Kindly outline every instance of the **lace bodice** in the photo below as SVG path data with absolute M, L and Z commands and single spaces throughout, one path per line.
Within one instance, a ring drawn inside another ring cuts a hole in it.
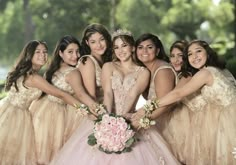
M 33 100 L 37 99 L 41 94 L 43 92 L 37 88 L 33 88 L 24 86 L 23 83 L 23 77 L 21 77 L 17 80 L 17 84 L 19 91 L 17 92 L 14 86 L 12 86 L 6 98 L 6 100 L 10 101 L 11 104 L 15 106 L 20 108 L 21 109 L 28 109 Z
M 210 86 L 205 85 L 202 89 L 201 91 L 203 96 L 208 102 L 216 104 L 216 105 L 227 106 L 233 102 L 235 102 L 236 91 L 236 87 L 234 83 L 233 83 L 231 79 L 229 79 L 228 75 L 225 75 L 224 71 L 217 69 L 213 67 L 207 67 L 206 69 L 210 71 L 213 77 L 213 84 Z
M 151 78 L 149 90 L 148 95 L 148 99 L 151 99 L 156 98 L 155 85 L 154 81 L 157 73 L 159 73 L 157 72 L 163 69 L 171 69 L 175 75 L 175 81 L 177 84 L 178 79 L 177 75 L 172 66 L 168 64 L 164 64 L 166 65 L 163 65 L 156 69 L 156 70 L 152 76 Z
M 128 102 L 127 97 L 129 93 L 132 89 L 136 82 L 138 77 L 138 73 L 144 69 L 143 67 L 137 67 L 135 70 L 135 72 L 130 73 L 123 78 L 122 77 L 118 71 L 114 70 L 111 78 L 112 80 L 112 87 L 114 94 L 114 99 L 116 114 L 121 115 L 126 113 L 128 113 L 124 111 L 127 100 Z
M 95 58 L 91 55 L 85 55 L 81 57 L 78 62 L 77 67 L 80 65 L 81 65 L 82 61 L 83 58 L 87 57 L 91 59 L 94 63 L 95 67 L 96 83 L 96 87 L 97 101 L 100 103 L 104 102 L 103 101 L 103 91 L 101 83 L 101 73 L 102 69 Z
M 68 69 L 63 72 L 58 71 L 56 72 L 55 73 L 52 79 L 52 84 L 63 91 L 64 91 L 72 95 L 74 95 L 74 92 L 70 85 L 71 84 L 68 84 L 65 80 L 65 76 L 73 70 L 76 68 L 73 67 L 69 67 Z M 54 96 L 50 95 L 47 96 L 49 100 L 60 103 L 61 104 L 65 104 L 64 101 Z
M 207 102 L 201 94 L 201 91 L 200 90 L 184 98 L 182 102 L 192 111 L 196 111 L 194 112 L 204 110 L 205 106 L 207 103 Z

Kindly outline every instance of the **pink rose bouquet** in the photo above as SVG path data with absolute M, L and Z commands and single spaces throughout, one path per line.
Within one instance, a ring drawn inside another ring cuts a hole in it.
M 135 132 L 131 129 L 131 125 L 127 122 L 125 118 L 121 116 L 117 116 L 113 114 L 104 114 L 99 116 L 98 120 L 95 121 L 93 133 L 88 137 L 88 144 L 93 146 L 96 145 L 99 149 L 100 150 L 106 153 L 118 153 L 118 154 L 131 151 L 131 147 L 134 142 L 135 142 L 135 137 L 134 139 Z

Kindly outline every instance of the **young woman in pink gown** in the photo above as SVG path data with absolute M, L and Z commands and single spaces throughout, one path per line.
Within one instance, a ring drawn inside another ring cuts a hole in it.
M 140 165 L 146 164 L 149 165 L 168 164 L 173 165 L 178 164 L 178 162 L 170 151 L 167 145 L 158 132 L 155 126 L 145 130 L 143 129 L 137 132 L 137 136 L 140 140 L 135 143 L 131 152 L 116 154 L 107 154 L 101 151 L 97 147 L 92 147 L 87 144 L 87 139 L 93 130 L 93 121 L 87 120 L 82 124 L 81 124 L 59 153 L 51 163 L 53 165 L 68 165 L 66 164 L 75 165 L 79 164 L 84 165 L 95 165 L 93 164 L 102 165 L 129 165 L 133 164 Z M 118 30 L 113 36 L 113 50 L 114 54 L 112 62 L 105 63 L 102 69 L 102 84 L 104 91 L 104 103 L 108 111 L 129 119 L 134 111 L 138 98 L 146 89 L 149 83 L 150 74 L 148 70 L 140 64 L 142 64 L 135 58 L 134 51 L 135 49 L 134 44 L 134 40 L 130 33 L 126 31 Z
M 233 148 L 236 144 L 236 131 L 235 127 L 236 123 L 236 98 L 235 100 L 236 92 L 236 86 L 225 67 L 225 62 L 220 61 L 215 51 L 211 48 L 207 42 L 200 40 L 192 40 L 187 47 L 184 56 L 186 66 L 190 64 L 194 68 L 199 70 L 196 74 L 195 73 L 189 82 L 188 82 L 182 87 L 175 89 L 159 100 L 159 107 L 165 106 L 180 100 L 189 95 L 200 90 L 200 95 L 205 102 L 196 102 L 193 104 L 191 109 L 195 110 L 194 118 L 192 117 L 185 153 L 189 155 L 186 158 L 186 164 L 212 165 L 225 164 L 236 164 L 236 160 L 232 155 Z M 153 119 L 163 112 L 158 109 L 149 117 Z M 145 110 L 141 110 L 139 114 L 133 115 L 133 120 L 138 121 L 138 118 L 142 118 L 141 114 Z M 204 103 L 204 108 L 202 108 L 203 104 Z M 138 127 L 138 122 L 136 124 Z
M 0 165 L 34 165 L 38 164 L 35 143 L 35 138 L 34 133 L 33 124 L 29 107 L 33 100 L 37 99 L 42 93 L 42 91 L 60 98 L 69 104 L 73 105 L 80 103 L 70 95 L 62 91 L 48 83 L 42 76 L 38 74 L 41 67 L 46 63 L 47 59 L 47 51 L 48 49 L 46 43 L 40 41 L 34 40 L 27 43 L 21 53 L 16 64 L 13 69 L 7 76 L 5 88 L 8 92 L 7 96 L 0 101 Z

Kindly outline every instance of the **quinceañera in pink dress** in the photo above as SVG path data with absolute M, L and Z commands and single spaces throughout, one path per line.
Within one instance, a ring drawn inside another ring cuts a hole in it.
M 169 149 L 167 144 L 157 131 L 155 127 L 147 129 L 143 129 L 136 133 L 136 137 L 139 139 L 132 148 L 132 151 L 124 153 L 118 154 L 114 153 L 110 154 L 100 151 L 97 147 L 92 147 L 87 144 L 88 136 L 93 132 L 94 122 L 90 120 L 84 120 L 72 136 L 67 142 L 62 149 L 56 156 L 51 163 L 51 165 L 96 165 L 129 165 L 133 164 L 138 165 L 162 165 L 166 164 L 173 165 L 178 164 L 178 162 L 173 155 Z M 127 98 L 128 94 L 134 90 L 134 86 L 138 77 L 139 73 L 145 69 L 143 67 L 137 66 L 135 70 L 122 78 L 119 71 L 114 70 L 111 78 L 112 83 L 112 87 L 114 94 L 115 111 L 117 115 L 123 115 L 129 112 L 124 112 L 125 106 L 129 101 Z

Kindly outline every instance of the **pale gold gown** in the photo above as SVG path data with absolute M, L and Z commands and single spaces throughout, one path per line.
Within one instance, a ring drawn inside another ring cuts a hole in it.
M 58 98 L 51 95 L 46 95 L 40 99 L 36 100 L 31 104 L 30 109 L 33 117 L 33 121 L 35 132 L 35 139 L 37 152 L 38 162 L 42 164 L 48 164 L 54 156 L 60 149 L 64 144 L 66 132 L 67 116 L 68 109 L 67 108 L 67 104 L 62 100 Z M 70 85 L 65 80 L 65 76 L 72 71 L 75 67 L 71 67 L 63 72 L 57 71 L 54 75 L 52 79 L 52 84 L 62 90 L 67 92 L 73 96 L 74 93 Z
M 190 123 L 190 111 L 189 111 L 187 106 L 186 106 L 180 102 L 173 107 L 165 113 L 160 116 L 156 121 L 157 121 L 157 127 L 163 137 L 167 142 L 170 146 L 173 153 L 178 160 L 183 163 L 186 161 L 185 156 L 184 150 L 189 129 Z M 175 81 L 177 84 L 178 80 L 177 75 L 173 68 L 168 64 L 158 67 L 153 75 L 151 79 L 149 91 L 148 95 L 148 99 L 152 99 L 157 97 L 155 91 L 155 82 L 154 84 L 155 77 L 158 72 L 159 71 L 163 69 L 171 69 L 173 73 L 174 73 L 176 77 Z
M 202 87 L 201 92 L 201 97 L 205 100 L 207 104 L 205 106 L 201 105 L 201 102 L 192 103 L 192 107 L 190 109 L 194 111 L 191 121 L 191 125 L 186 146 L 185 151 L 188 156 L 186 160 L 186 164 L 192 164 L 205 165 L 236 165 L 236 159 L 234 158 L 232 153 L 233 149 L 236 145 L 236 104 L 236 86 L 233 82 L 233 76 L 230 80 L 229 74 L 227 74 L 223 71 L 217 69 L 213 67 L 207 67 L 206 69 L 210 71 L 213 77 L 213 84 L 210 86 L 206 86 Z M 198 108 L 203 107 L 205 108 Z
M 234 159 L 232 153 L 233 149 L 236 145 L 236 127 L 235 129 L 236 121 L 236 98 L 235 100 L 236 92 L 236 87 L 232 78 L 224 71 L 220 71 L 212 67 L 206 68 L 211 72 L 214 78 L 214 82 L 212 86 L 205 86 L 200 90 L 188 96 L 170 113 L 170 117 L 163 134 L 168 143 L 170 144 L 175 155 L 182 163 L 189 165 L 232 165 L 236 164 L 236 159 Z
M 37 159 L 36 160 L 34 137 L 34 133 L 32 120 L 31 115 L 28 109 L 32 101 L 36 99 L 41 95 L 41 91 L 36 88 L 27 87 L 22 84 L 23 80 L 23 76 L 17 80 L 17 83 L 19 91 L 17 92 L 13 85 L 8 93 L 8 95 L 0 101 L 0 165 L 36 165 Z
M 174 73 L 175 77 L 175 81 L 177 84 L 178 78 L 177 80 L 177 75 L 175 71 L 171 65 L 167 63 L 166 64 L 161 66 L 155 70 L 154 74 L 152 74 L 149 88 L 148 97 L 149 101 L 151 99 L 155 99 L 157 98 L 155 88 L 155 83 L 154 81 L 158 72 L 164 69 L 169 69 Z M 161 134 L 163 134 L 165 127 L 166 129 L 167 119 L 169 118 L 169 114 L 171 110 L 168 110 L 167 112 L 163 114 L 156 120 L 157 124 L 157 127 Z

